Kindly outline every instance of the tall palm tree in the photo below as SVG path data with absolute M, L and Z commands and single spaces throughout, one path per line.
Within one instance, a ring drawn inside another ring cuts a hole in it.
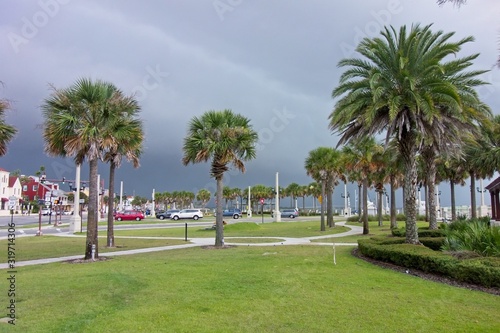
M 115 120 L 123 115 L 120 107 L 122 102 L 122 93 L 113 84 L 99 80 L 94 81 L 90 79 L 83 78 L 77 80 L 71 87 L 63 89 L 53 89 L 52 94 L 42 103 L 42 111 L 44 119 L 43 137 L 45 142 L 45 151 L 51 156 L 73 157 L 76 164 L 82 164 L 84 160 L 88 160 L 89 166 L 89 200 L 88 209 L 87 232 L 85 247 L 85 259 L 98 258 L 98 239 L 97 235 L 98 207 L 97 201 L 98 197 L 98 162 L 103 159 L 104 153 L 115 147 L 115 139 L 110 134 L 110 129 L 116 124 Z
M 17 132 L 16 128 L 10 125 L 5 122 L 5 112 L 9 109 L 10 105 L 7 100 L 0 99 L 0 156 L 4 156 L 7 152 L 7 145 L 14 137 Z
M 139 160 L 142 150 L 142 144 L 144 140 L 144 135 L 141 121 L 135 118 L 138 113 L 140 108 L 136 101 L 130 97 L 122 97 L 120 108 L 123 114 L 116 119 L 114 125 L 109 127 L 110 132 L 109 134 L 114 144 L 104 153 L 104 161 L 110 163 L 109 180 L 109 195 L 107 199 L 108 204 L 107 229 L 107 247 L 115 247 L 114 236 L 114 193 L 115 169 L 120 167 L 123 156 L 136 168 L 140 165 Z
M 231 110 L 225 110 L 221 111 L 209 111 L 205 113 L 200 117 L 195 117 L 189 122 L 188 133 L 184 140 L 183 150 L 184 154 L 182 161 L 185 166 L 191 163 L 197 163 L 211 161 L 211 176 L 215 178 L 217 184 L 216 197 L 217 202 L 216 213 L 216 231 L 215 246 L 219 247 L 223 246 L 222 200 L 223 178 L 224 173 L 229 170 L 228 164 L 232 164 L 237 169 L 242 172 L 245 172 L 245 166 L 243 162 L 256 158 L 256 144 L 258 136 L 250 124 L 250 120 L 243 116 L 232 112 Z
M 406 243 L 419 244 L 416 222 L 416 188 L 417 182 L 416 159 L 428 138 L 433 138 L 432 142 L 438 142 L 440 137 L 447 131 L 458 133 L 471 127 L 472 122 L 488 117 L 490 112 L 487 106 L 480 102 L 474 88 L 485 83 L 476 77 L 486 71 L 465 71 L 479 54 L 459 58 L 455 57 L 464 44 L 473 41 L 473 37 L 467 37 L 455 42 L 450 40 L 454 33 L 433 32 L 430 25 L 423 27 L 414 24 L 408 31 L 405 25 L 398 30 L 386 27 L 381 33 L 381 37 L 363 39 L 356 49 L 364 59 L 344 59 L 339 62 L 339 67 L 349 67 L 341 76 L 339 85 L 333 90 L 332 96 L 340 98 L 330 116 L 330 129 L 341 134 L 340 145 L 353 139 L 385 133 L 386 143 L 392 139 L 396 141 L 405 166 L 404 195 L 404 208 L 406 215 Z

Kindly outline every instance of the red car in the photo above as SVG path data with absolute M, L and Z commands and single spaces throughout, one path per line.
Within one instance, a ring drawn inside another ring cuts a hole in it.
M 119 221 L 126 220 L 131 220 L 142 221 L 140 220 L 144 219 L 144 214 L 140 211 L 125 211 L 123 212 L 119 212 L 115 213 L 115 219 Z

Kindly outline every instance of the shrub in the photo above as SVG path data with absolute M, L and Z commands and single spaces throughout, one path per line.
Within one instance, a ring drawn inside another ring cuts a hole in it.
M 444 230 L 445 238 L 442 249 L 449 251 L 472 251 L 484 257 L 495 256 L 500 257 L 500 227 L 490 227 L 489 220 L 483 219 L 474 219 L 472 220 L 460 220 L 450 223 Z
M 404 240 L 393 239 L 379 237 L 367 239 L 358 240 L 359 250 L 362 254 L 374 259 L 389 262 L 410 269 L 416 269 L 450 277 L 456 280 L 480 285 L 488 287 L 500 287 L 500 258 L 493 257 L 487 258 L 458 259 L 450 254 L 439 251 L 434 251 L 425 246 L 408 244 L 403 243 Z M 429 238 L 424 241 L 436 242 L 439 238 Z

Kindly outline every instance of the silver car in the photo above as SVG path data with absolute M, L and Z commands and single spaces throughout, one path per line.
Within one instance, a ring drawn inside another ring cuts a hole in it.
M 191 219 L 198 220 L 199 218 L 203 218 L 203 214 L 201 210 L 199 209 L 183 209 L 178 212 L 172 213 L 170 218 L 174 220 L 185 219 Z

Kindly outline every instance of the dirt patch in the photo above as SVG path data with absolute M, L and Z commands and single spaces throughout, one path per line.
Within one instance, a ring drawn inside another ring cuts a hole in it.
M 208 246 L 203 246 L 200 248 L 205 249 L 216 249 L 214 250 L 221 249 L 225 249 L 237 247 L 234 245 L 225 245 L 217 247 L 218 246 L 212 245 L 206 245 Z
M 457 281 L 453 279 L 436 274 L 428 273 L 418 270 L 412 269 L 408 269 L 394 264 L 376 260 L 365 256 L 360 253 L 357 248 L 353 250 L 352 254 L 357 257 L 361 259 L 376 265 L 384 268 L 393 270 L 404 274 L 408 274 L 422 278 L 428 280 L 436 282 L 443 283 L 453 286 L 467 289 L 471 290 L 480 291 L 498 296 L 500 296 L 500 288 L 496 288 L 492 287 L 490 288 L 474 284 Z
M 75 259 L 64 261 L 67 263 L 73 264 L 90 263 L 104 261 L 110 260 L 113 258 L 105 257 L 99 257 L 93 260 L 91 259 Z

